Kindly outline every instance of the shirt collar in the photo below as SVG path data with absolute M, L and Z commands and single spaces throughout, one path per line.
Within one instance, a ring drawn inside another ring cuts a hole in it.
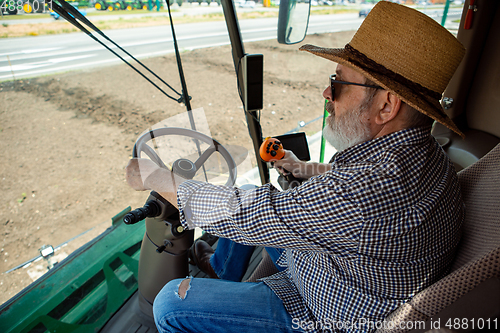
M 337 164 L 341 164 L 359 161 L 362 160 L 366 160 L 370 157 L 376 156 L 396 146 L 413 146 L 420 145 L 426 142 L 430 139 L 430 127 L 417 127 L 413 128 L 408 128 L 374 139 L 370 140 L 348 148 L 335 154 L 329 163 Z

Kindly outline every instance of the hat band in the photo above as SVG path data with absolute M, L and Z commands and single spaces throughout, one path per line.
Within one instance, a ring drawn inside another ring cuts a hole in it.
M 413 81 L 411 81 L 401 75 L 396 73 L 382 65 L 369 58 L 365 55 L 351 46 L 350 44 L 346 44 L 345 49 L 355 57 L 349 60 L 355 65 L 362 68 L 366 68 L 381 75 L 385 76 L 397 82 L 402 85 L 407 87 L 418 93 L 429 96 L 434 99 L 438 101 L 441 99 L 442 94 L 427 88 Z

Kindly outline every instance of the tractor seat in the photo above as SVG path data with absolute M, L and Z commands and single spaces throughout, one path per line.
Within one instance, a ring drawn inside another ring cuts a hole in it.
M 472 322 L 476 330 L 481 321 L 494 323 L 493 319 L 498 317 L 500 313 L 500 143 L 494 148 L 477 162 L 460 172 L 458 176 L 465 205 L 465 219 L 462 231 L 462 237 L 450 273 L 445 277 L 417 294 L 412 300 L 401 306 L 386 318 L 387 322 L 397 324 L 403 322 L 413 322 L 422 321 L 426 322 L 422 329 L 381 329 L 376 332 L 424 332 L 431 329 L 431 323 L 440 320 L 440 328 L 449 331 L 464 331 L 466 321 L 468 327 L 467 331 L 472 331 Z M 452 326 L 445 326 L 447 322 Z

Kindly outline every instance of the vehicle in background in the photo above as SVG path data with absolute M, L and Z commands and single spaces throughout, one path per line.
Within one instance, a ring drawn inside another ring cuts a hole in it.
M 143 0 L 116 0 L 112 1 L 108 0 L 95 0 L 93 7 L 97 10 L 102 11 L 106 10 L 110 11 L 119 10 L 131 10 L 138 9 L 147 10 L 148 8 L 147 0 L 141 1 Z
M 238 2 L 238 7 L 241 8 L 254 8 L 256 4 L 255 1 L 251 0 L 243 0 Z
M 370 13 L 371 9 L 372 8 L 363 8 L 365 9 L 361 9 L 358 14 L 360 18 L 363 17 L 363 18 L 367 16 Z

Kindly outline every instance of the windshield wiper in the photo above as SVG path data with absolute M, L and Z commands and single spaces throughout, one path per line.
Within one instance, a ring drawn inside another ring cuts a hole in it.
M 73 6 L 69 4 L 64 0 L 57 0 L 58 4 L 53 0 L 49 0 L 49 7 L 77 28 L 99 43 L 129 66 L 166 96 L 171 99 L 179 103 L 186 103 L 185 99 L 183 95 L 177 91 L 170 85 L 162 79 L 145 65 L 107 36 L 89 20 Z M 84 24 L 88 27 L 93 30 L 105 39 L 110 42 L 135 61 L 179 96 L 180 97 L 173 97 L 167 93 L 139 70 L 95 36 L 86 28 L 82 24 Z M 80 20 L 81 24 L 76 20 Z

